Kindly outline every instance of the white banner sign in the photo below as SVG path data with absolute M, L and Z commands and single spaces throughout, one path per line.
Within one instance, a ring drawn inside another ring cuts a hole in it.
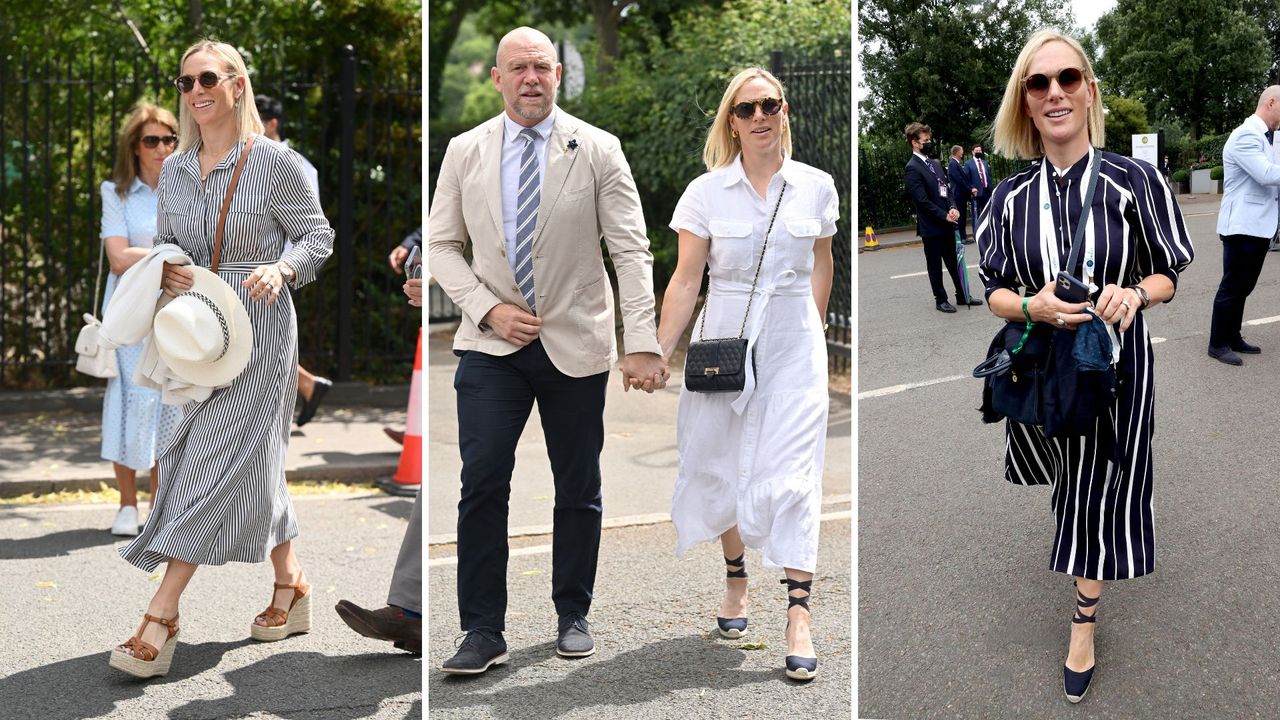
M 1158 168 L 1160 165 L 1158 154 L 1158 135 L 1154 133 L 1146 134 L 1134 134 L 1131 136 L 1132 140 L 1132 149 L 1131 156 L 1136 159 L 1140 159 L 1145 161 Z

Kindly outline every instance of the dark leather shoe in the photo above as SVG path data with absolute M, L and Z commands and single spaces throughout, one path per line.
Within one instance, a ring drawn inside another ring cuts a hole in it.
M 1261 347 L 1250 344 L 1242 338 L 1239 341 L 1230 345 L 1230 349 L 1238 353 L 1251 354 L 1259 354 L 1261 351 Z
M 301 427 L 308 423 L 314 416 L 322 400 L 332 386 L 332 382 L 325 378 L 317 376 L 314 381 L 311 397 L 305 400 L 299 415 L 296 421 L 296 426 Z
M 566 657 L 583 657 L 592 655 L 595 651 L 594 644 L 587 620 L 581 615 L 575 613 L 563 616 L 559 619 L 558 634 L 556 649 L 558 655 Z
M 972 298 L 968 300 L 958 299 L 956 301 L 956 305 L 961 306 L 967 306 L 972 307 L 981 306 L 984 304 L 982 300 L 976 298 Z
M 1208 347 L 1208 355 L 1226 364 L 1236 366 L 1242 366 L 1244 361 L 1229 347 Z
M 976 240 L 971 236 L 967 236 L 963 241 L 963 244 L 970 245 L 975 244 Z
M 957 312 L 957 308 L 950 303 L 944 300 L 936 303 L 936 309 L 945 313 L 953 313 Z
M 375 611 L 370 611 L 346 600 L 340 600 L 335 607 L 337 614 L 351 629 L 366 637 L 393 642 L 397 648 L 421 655 L 421 619 L 407 617 L 399 607 L 388 606 Z
M 447 673 L 458 674 L 481 674 L 493 665 L 505 663 L 509 660 L 506 644 L 500 633 L 486 630 L 473 630 L 467 632 L 455 655 L 443 663 L 442 670 Z

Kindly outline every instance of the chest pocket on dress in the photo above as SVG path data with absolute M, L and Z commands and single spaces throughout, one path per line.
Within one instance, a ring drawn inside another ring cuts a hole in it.
M 754 244 L 752 235 L 753 225 L 745 221 L 711 218 L 708 225 L 711 236 L 710 256 L 712 265 L 728 269 L 744 270 L 754 267 Z
M 786 243 L 787 257 L 793 267 L 801 267 L 811 270 L 813 263 L 813 243 L 820 233 L 822 228 L 822 221 L 817 218 L 793 218 L 785 221 L 785 226 L 789 237 L 783 238 Z

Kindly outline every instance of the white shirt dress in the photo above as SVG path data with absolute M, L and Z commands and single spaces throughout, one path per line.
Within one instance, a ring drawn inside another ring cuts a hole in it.
M 706 173 L 692 182 L 680 199 L 669 227 L 688 231 L 711 242 L 708 260 L 710 285 L 703 313 L 696 319 L 692 339 L 736 337 L 741 329 L 766 232 L 785 178 L 786 187 L 769 240 L 745 331 L 755 363 L 742 393 L 695 394 L 682 387 L 677 418 L 678 475 L 672 500 L 672 517 L 677 533 L 677 557 L 698 543 L 713 541 L 736 524 L 746 546 L 762 551 L 764 567 L 814 571 L 816 566 L 823 465 L 829 401 L 826 343 L 811 284 L 815 239 L 834 235 L 839 202 L 831 176 L 817 169 L 788 159 L 769 184 L 767 197 L 761 198 L 747 180 L 739 156 L 731 165 Z

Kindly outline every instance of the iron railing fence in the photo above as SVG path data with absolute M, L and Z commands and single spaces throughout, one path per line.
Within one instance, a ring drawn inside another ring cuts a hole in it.
M 849 372 L 852 360 L 851 232 L 852 214 L 851 173 L 851 72 L 850 57 L 847 45 L 808 55 L 777 50 L 771 53 L 771 71 L 786 87 L 794 155 L 795 159 L 823 170 L 833 177 L 840 200 L 840 217 L 833 241 L 834 277 L 827 311 L 829 364 L 833 371 Z
M 0 58 L 0 388 L 66 387 L 93 381 L 74 372 L 74 340 L 84 313 L 93 309 L 101 214 L 99 184 L 111 174 L 119 129 L 132 106 L 142 98 L 177 111 L 178 96 L 169 72 L 139 54 L 124 52 L 106 57 Z M 318 168 L 322 207 L 337 232 L 334 256 L 317 281 L 297 295 L 301 359 L 311 370 L 341 379 L 401 382 L 410 374 L 420 311 L 407 305 L 401 290 L 403 279 L 390 271 L 386 259 L 392 248 L 421 221 L 421 87 L 418 67 L 392 73 L 374 71 L 345 47 L 335 67 L 287 68 L 267 62 L 250 69 L 256 92 L 275 96 L 283 102 L 285 139 Z

